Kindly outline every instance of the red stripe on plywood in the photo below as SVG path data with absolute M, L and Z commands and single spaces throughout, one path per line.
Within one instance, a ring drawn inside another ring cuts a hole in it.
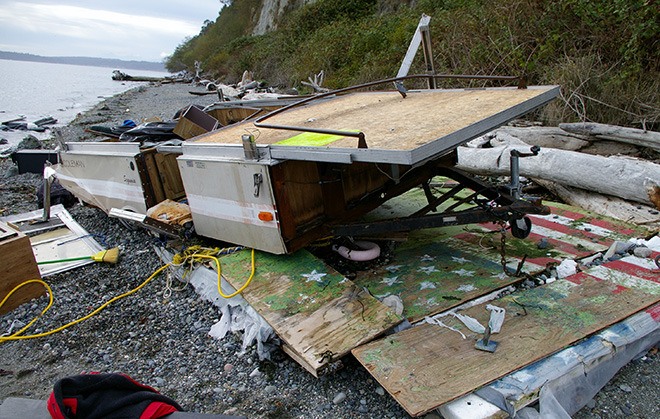
M 597 281 L 602 281 L 602 279 L 590 275 L 584 272 L 579 272 L 577 273 L 569 276 L 563 279 L 578 285 L 582 284 L 584 280 L 588 278 L 589 279 Z
M 613 240 L 607 237 L 603 236 L 590 232 L 580 229 L 576 229 L 564 224 L 543 218 L 533 217 L 532 220 L 533 224 L 550 229 L 572 236 L 579 237 L 583 237 L 586 239 L 594 239 L 598 241 L 598 243 L 606 243 L 607 245 L 611 244 Z
M 643 267 L 619 260 L 606 263 L 602 266 L 615 270 L 637 277 L 641 279 L 648 280 L 653 282 L 660 283 L 660 272 L 653 272 Z
M 595 253 L 595 251 L 587 249 L 581 250 L 571 243 L 556 239 L 547 237 L 537 233 L 531 232 L 529 236 L 524 240 L 531 240 L 537 242 L 544 237 L 550 245 L 549 250 L 554 250 L 563 253 L 567 256 L 576 257 L 581 258 Z M 500 230 L 498 225 L 487 223 L 479 225 L 492 231 Z
M 635 234 L 635 231 L 622 225 L 615 224 L 608 221 L 590 217 L 587 215 L 572 211 L 555 207 L 550 206 L 551 213 L 563 216 L 577 221 L 581 221 L 606 229 L 625 235 L 630 235 Z
M 652 319 L 657 322 L 660 322 L 660 304 L 656 304 L 656 305 L 646 310 L 647 313 L 651 315 Z
M 586 279 L 594 280 L 598 282 L 603 281 L 603 279 L 590 275 L 584 272 L 579 272 L 564 279 L 577 285 L 581 285 Z M 613 294 L 618 294 L 628 289 L 629 288 L 617 284 L 612 291 Z

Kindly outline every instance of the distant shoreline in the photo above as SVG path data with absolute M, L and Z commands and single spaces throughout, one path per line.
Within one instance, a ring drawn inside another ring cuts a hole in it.
M 20 53 L 4 51 L 0 51 L 0 59 L 7 60 L 50 63 L 89 66 L 119 69 L 143 70 L 148 71 L 167 72 L 163 63 L 146 61 L 136 61 L 115 59 L 88 57 L 50 57 L 24 53 Z

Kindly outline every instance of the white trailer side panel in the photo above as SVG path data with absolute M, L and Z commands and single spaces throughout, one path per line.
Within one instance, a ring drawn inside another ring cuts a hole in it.
M 236 161 L 208 158 L 198 156 L 192 157 L 184 155 L 178 158 L 178 162 L 196 231 L 200 235 L 277 254 L 286 253 L 286 248 L 281 236 L 280 227 L 268 167 L 262 164 L 240 161 Z
M 67 143 L 68 150 L 60 152 L 60 164 L 55 167 L 57 178 L 62 186 L 74 194 L 78 198 L 107 212 L 112 208 L 117 208 L 146 214 L 145 194 L 139 172 L 139 168 L 136 159 L 140 152 L 138 144 L 130 143 Z

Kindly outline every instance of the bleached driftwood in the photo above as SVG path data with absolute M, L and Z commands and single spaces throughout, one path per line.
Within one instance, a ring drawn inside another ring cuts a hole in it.
M 510 136 L 517 138 L 530 145 L 536 145 L 542 148 L 547 147 L 575 151 L 580 149 L 589 145 L 588 137 L 569 133 L 557 127 L 515 127 L 503 126 L 486 135 L 492 135 L 495 139 Z
M 607 196 L 586 191 L 582 189 L 572 187 L 545 180 L 534 179 L 534 182 L 542 186 L 568 204 L 582 208 L 595 213 L 640 225 L 651 226 L 660 226 L 660 214 L 649 206 L 641 206 L 615 197 Z
M 228 99 L 237 99 L 240 95 L 241 92 L 237 89 L 231 86 L 222 83 L 218 85 L 217 89 L 222 92 L 222 96 Z
M 562 131 L 558 128 L 544 127 L 521 128 L 513 127 L 502 127 L 483 136 L 469 142 L 467 146 L 481 148 L 487 144 L 492 147 L 522 144 L 536 145 L 542 148 L 555 148 L 563 150 L 576 151 L 580 151 L 585 153 L 608 156 L 617 155 L 634 155 L 638 153 L 637 147 L 633 145 L 605 140 L 591 142 L 584 140 L 573 134 L 565 135 L 558 134 Z
M 328 92 L 331 90 L 321 86 L 324 81 L 324 71 L 322 70 L 317 74 L 312 77 L 308 77 L 308 82 L 302 81 L 301 80 L 301 84 L 312 87 L 315 92 L 322 93 Z
M 592 136 L 599 139 L 603 139 L 617 141 L 640 146 L 651 148 L 656 150 L 660 150 L 660 132 L 651 131 L 617 126 L 595 123 L 563 123 L 558 126 L 564 131 L 575 134 Z
M 660 197 L 660 165 L 647 161 L 632 158 L 596 156 L 577 152 L 545 148 L 537 156 L 520 158 L 520 172 L 522 176 L 554 181 L 562 184 L 638 202 L 655 205 L 660 209 L 660 202 L 653 202 L 652 197 Z M 499 147 L 479 149 L 463 147 L 458 147 L 458 168 L 474 173 L 486 175 L 505 175 L 510 173 L 510 152 L 514 149 L 527 153 L 530 147 L 518 146 L 503 146 Z

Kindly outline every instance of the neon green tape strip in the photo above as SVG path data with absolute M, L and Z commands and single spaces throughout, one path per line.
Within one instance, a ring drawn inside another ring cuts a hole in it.
M 307 132 L 302 133 L 273 144 L 275 145 L 298 146 L 324 146 L 346 137 L 339 135 L 326 134 Z M 359 130 L 345 130 L 351 132 L 359 132 Z

